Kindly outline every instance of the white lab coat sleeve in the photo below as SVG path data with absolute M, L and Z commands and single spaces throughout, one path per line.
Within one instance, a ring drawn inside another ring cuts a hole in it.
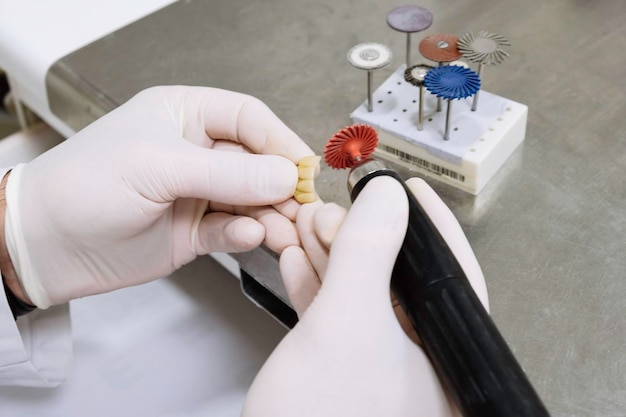
M 45 387 L 56 386 L 66 379 L 69 372 L 72 360 L 72 346 L 70 317 L 68 304 L 51 307 L 45 310 L 36 310 L 19 318 L 16 323 L 13 317 L 7 301 L 3 286 L 0 286 L 0 385 L 11 385 Z
M 11 385 L 45 387 L 50 387 L 58 385 L 65 380 L 69 372 L 73 357 L 72 350 L 71 327 L 69 305 L 54 306 L 44 310 L 36 310 L 19 318 L 15 321 L 7 301 L 3 286 L 0 286 L 0 385 Z M 0 180 L 10 168 L 1 167 L 0 174 Z

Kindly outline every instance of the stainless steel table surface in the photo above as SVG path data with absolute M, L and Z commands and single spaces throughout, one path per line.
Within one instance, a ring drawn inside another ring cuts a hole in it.
M 416 46 L 423 35 L 443 32 L 461 35 L 469 31 L 486 30 L 502 34 L 511 40 L 510 58 L 499 66 L 486 68 L 484 89 L 530 106 L 525 141 L 479 196 L 472 196 L 433 180 L 428 180 L 457 215 L 483 267 L 489 290 L 493 317 L 554 416 L 626 416 L 626 226 L 626 82 L 626 3 L 622 0 L 439 1 L 425 0 L 419 4 L 434 12 L 433 27 L 412 37 Z M 162 84 L 208 85 L 249 93 L 263 100 L 320 154 L 327 138 L 349 122 L 348 114 L 366 98 L 365 74 L 351 67 L 346 60 L 347 49 L 360 42 L 375 41 L 389 45 L 396 55 L 392 65 L 373 74 L 376 86 L 404 61 L 406 36 L 387 27 L 385 15 L 398 4 L 390 0 L 251 1 L 247 0 L 217 0 L 209 1 L 180 1 L 59 60 L 49 71 L 48 86 L 52 111 L 76 129 L 122 103 L 144 87 Z M 323 199 L 349 205 L 345 184 L 346 173 L 323 168 L 317 185 Z M 399 170 L 407 178 L 412 172 Z

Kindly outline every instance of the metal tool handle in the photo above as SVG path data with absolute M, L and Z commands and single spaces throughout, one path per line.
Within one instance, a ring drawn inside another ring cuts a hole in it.
M 368 181 L 382 175 L 393 177 L 403 185 L 409 198 L 409 223 L 406 236 L 395 265 L 391 281 L 392 289 L 412 322 L 442 382 L 465 417 L 543 417 L 549 414 L 487 312 L 471 287 L 461 267 L 442 237 L 412 193 L 397 173 L 385 167 L 381 169 L 379 161 L 371 161 L 353 169 L 348 180 L 353 202 Z

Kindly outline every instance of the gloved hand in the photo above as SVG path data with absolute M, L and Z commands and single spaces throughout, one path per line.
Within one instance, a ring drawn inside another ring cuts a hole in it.
M 260 371 L 250 389 L 244 407 L 243 416 L 355 417 L 448 416 L 458 415 L 458 410 L 450 403 L 422 349 L 409 338 L 394 313 L 389 290 L 391 273 L 406 231 L 408 219 L 408 202 L 403 188 L 393 179 L 382 176 L 372 180 L 366 185 L 343 221 L 344 211 L 335 205 L 310 204 L 303 206 L 298 214 L 297 225 L 304 250 L 294 246 L 285 250 L 281 257 L 281 270 L 290 298 L 301 319 L 281 342 Z M 451 212 L 426 183 L 417 178 L 406 182 L 452 249 L 483 303 L 487 305 L 487 294 L 481 271 L 461 228 Z M 327 244 L 333 241 L 328 257 Z
M 6 236 L 8 249 L 16 271 L 31 301 L 42 308 L 80 297 L 138 284 L 166 275 L 198 256 L 212 252 L 238 252 L 253 249 L 265 241 L 269 248 L 278 252 L 299 242 L 293 219 L 299 205 L 292 198 L 298 178 L 296 162 L 314 152 L 260 101 L 245 95 L 212 88 L 172 86 L 152 88 L 140 93 L 128 102 L 28 164 L 18 166 L 11 172 L 7 186 Z

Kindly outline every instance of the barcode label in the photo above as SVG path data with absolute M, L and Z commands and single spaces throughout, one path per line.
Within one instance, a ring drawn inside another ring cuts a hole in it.
M 423 159 L 383 144 L 379 144 L 378 148 L 383 151 L 395 155 L 400 159 L 410 163 L 428 171 L 440 175 L 444 175 L 461 182 L 465 182 L 465 176 L 457 172 L 433 163 Z

